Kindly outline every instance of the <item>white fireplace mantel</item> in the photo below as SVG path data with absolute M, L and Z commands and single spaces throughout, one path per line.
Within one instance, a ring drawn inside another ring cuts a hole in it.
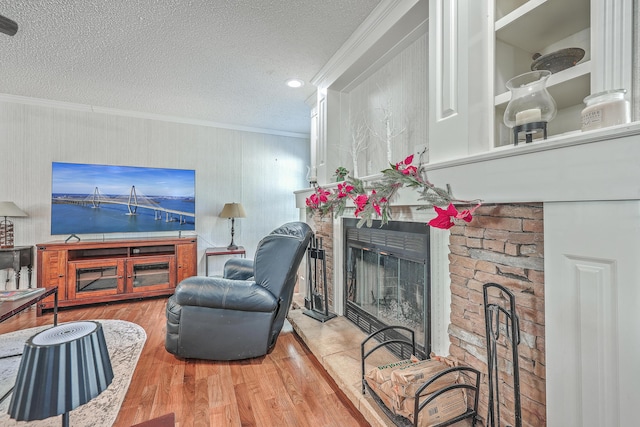
M 640 157 L 640 121 L 629 124 L 587 132 L 576 132 L 549 139 L 545 141 L 508 147 L 468 157 L 429 164 L 425 166 L 431 182 L 441 187 L 450 185 L 455 197 L 461 199 L 481 199 L 486 203 L 616 200 L 631 200 L 640 199 L 640 168 L 638 164 Z M 419 205 L 414 193 L 405 191 L 392 203 L 398 205 Z M 312 187 L 295 192 L 297 208 L 305 208 L 305 199 L 313 192 Z M 375 181 L 380 175 L 362 178 L 367 181 Z
M 544 202 L 546 367 L 547 371 L 547 426 L 626 426 L 635 423 L 635 402 L 640 401 L 640 390 L 632 380 L 640 375 L 636 361 L 640 353 L 640 290 L 638 286 L 640 243 L 640 123 L 635 123 L 584 133 L 576 132 L 537 143 L 509 147 L 473 156 L 426 165 L 430 181 L 441 187 L 450 185 L 454 196 L 460 199 L 481 199 L 487 203 Z M 432 270 L 438 277 L 433 309 L 437 331 L 442 331 L 448 318 L 447 233 L 438 229 L 432 245 Z M 415 191 L 404 189 L 392 203 L 397 206 L 419 206 Z M 297 207 L 305 209 L 305 200 L 314 190 L 309 188 L 296 192 Z M 446 336 L 434 333 L 434 350 L 442 352 L 446 347 Z M 334 222 L 334 238 L 341 239 L 341 220 Z M 334 261 L 342 262 L 338 244 L 334 244 Z M 341 283 L 340 269 L 334 269 L 336 283 Z M 380 179 L 378 175 L 365 179 L 371 182 Z M 400 210 L 398 219 L 403 220 L 405 210 Z

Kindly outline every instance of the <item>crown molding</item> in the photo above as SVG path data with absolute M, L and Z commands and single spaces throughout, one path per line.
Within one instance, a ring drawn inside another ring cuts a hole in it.
M 317 74 L 311 79 L 311 83 L 320 89 L 329 88 L 345 74 L 357 76 L 363 72 L 378 58 L 387 54 L 389 50 L 413 31 L 416 26 L 428 19 L 428 0 L 383 0 L 371 13 Z M 338 90 L 343 88 L 334 88 Z
M 142 112 L 97 106 L 53 100 L 0 93 L 0 102 L 4 102 L 70 110 L 92 113 L 112 115 L 175 123 L 201 126 L 256 133 L 288 137 L 308 139 L 311 138 L 309 134 L 282 131 L 277 130 L 227 124 L 204 120 Z

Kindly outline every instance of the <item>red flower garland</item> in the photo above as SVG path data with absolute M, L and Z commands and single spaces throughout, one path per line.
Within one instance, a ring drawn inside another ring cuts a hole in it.
M 374 215 L 381 217 L 383 224 L 389 221 L 390 215 L 389 201 L 398 189 L 405 185 L 419 188 L 422 194 L 421 198 L 430 201 L 434 198 L 438 202 L 431 202 L 438 216 L 428 222 L 428 225 L 437 228 L 448 229 L 455 225 L 454 220 L 462 220 L 468 223 L 472 221 L 475 210 L 481 205 L 480 201 L 469 202 L 455 199 L 446 191 L 437 188 L 420 175 L 418 167 L 412 165 L 414 156 L 410 155 L 390 168 L 382 171 L 384 178 L 377 188 L 372 189 L 368 194 L 361 180 L 351 177 L 346 181 L 337 185 L 337 191 L 331 192 L 317 186 L 314 193 L 306 199 L 306 205 L 310 211 L 319 211 L 324 214 L 331 210 L 335 211 L 336 216 L 340 215 L 345 208 L 347 200 L 351 200 L 355 205 L 354 215 L 363 219 L 369 226 Z M 452 202 L 477 203 L 473 208 L 458 211 Z M 431 191 L 436 194 L 431 198 L 424 196 Z M 436 205 L 448 203 L 448 208 L 444 209 Z M 381 198 L 379 192 L 383 194 Z

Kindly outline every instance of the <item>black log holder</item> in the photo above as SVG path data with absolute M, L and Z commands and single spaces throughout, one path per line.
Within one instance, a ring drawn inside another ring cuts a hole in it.
M 416 355 L 416 346 L 415 333 L 412 329 L 402 326 L 387 326 L 376 331 L 367 336 L 361 344 L 361 373 L 362 395 L 368 392 L 373 400 L 396 427 L 417 427 L 421 425 L 420 414 L 432 402 L 438 397 L 452 390 L 461 389 L 467 391 L 468 405 L 467 410 L 463 413 L 450 419 L 434 424 L 428 424 L 432 427 L 443 427 L 453 425 L 465 419 L 471 419 L 471 427 L 475 426 L 478 419 L 479 390 L 480 386 L 480 372 L 473 368 L 465 366 L 451 367 L 428 379 L 416 390 L 414 397 L 413 422 L 401 415 L 396 414 L 393 409 L 388 407 L 368 383 L 365 378 L 366 359 L 374 353 L 381 349 L 393 351 L 392 348 L 399 349 L 399 358 L 404 359 L 412 355 Z M 468 381 L 457 382 L 453 381 L 448 385 L 427 395 L 423 393 L 430 385 L 440 378 L 452 374 L 461 374 L 468 378 Z M 366 345 L 371 341 L 373 345 Z M 372 342 L 377 340 L 378 344 Z
M 512 292 L 501 285 L 494 283 L 488 283 L 483 286 L 487 350 L 488 384 L 488 413 L 486 423 L 486 427 L 502 427 L 500 409 L 500 382 L 498 364 L 498 343 L 501 338 L 501 325 L 504 325 L 506 340 L 512 351 L 513 379 L 513 394 L 515 427 L 522 427 L 520 392 L 519 367 L 518 345 L 520 341 L 519 321 L 516 311 L 515 298 Z M 501 298 L 489 295 L 491 287 L 501 291 Z
M 538 122 L 527 123 L 520 125 L 513 126 L 514 144 L 516 147 L 519 143 L 519 135 L 524 132 L 525 135 L 524 143 L 531 143 L 533 140 L 533 135 L 541 131 L 543 132 L 543 139 L 547 139 L 547 122 Z
M 305 309 L 304 314 L 321 322 L 324 322 L 337 316 L 333 313 L 329 313 L 328 306 L 328 298 L 325 250 L 322 247 L 322 238 L 317 238 L 314 236 L 311 240 L 307 252 L 307 275 L 308 291 L 305 300 Z

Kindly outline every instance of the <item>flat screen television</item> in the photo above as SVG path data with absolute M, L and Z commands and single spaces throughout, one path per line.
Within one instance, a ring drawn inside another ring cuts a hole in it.
M 140 232 L 195 231 L 195 171 L 191 170 L 52 162 L 51 235 L 65 235 Z

